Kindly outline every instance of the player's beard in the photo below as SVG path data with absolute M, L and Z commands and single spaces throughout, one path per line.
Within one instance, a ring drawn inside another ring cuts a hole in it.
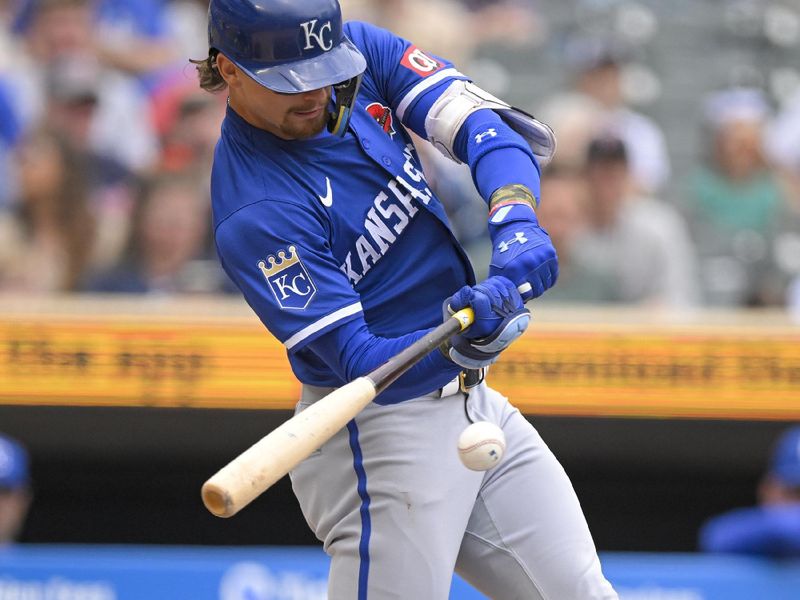
M 306 139 L 314 137 L 320 133 L 326 128 L 329 116 L 327 107 L 330 103 L 331 97 L 330 90 L 328 90 L 327 97 L 325 104 L 321 109 L 319 114 L 313 117 L 305 118 L 297 113 L 298 109 L 294 109 L 288 112 L 280 128 L 285 139 Z M 301 110 L 308 110 L 318 108 L 311 105 L 311 107 L 297 107 Z
M 327 125 L 328 117 L 328 110 L 324 108 L 316 118 L 299 120 L 290 115 L 281 126 L 281 131 L 284 135 L 285 139 L 306 139 L 314 137 L 323 131 Z

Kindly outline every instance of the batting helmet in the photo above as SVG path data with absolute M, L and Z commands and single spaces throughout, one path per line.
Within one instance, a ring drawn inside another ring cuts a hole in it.
M 284 93 L 298 93 L 322 88 L 355 78 L 365 70 L 366 62 L 361 53 L 343 33 L 341 9 L 337 0 L 211 0 L 209 7 L 208 19 L 209 47 L 223 54 L 255 80 L 271 90 Z

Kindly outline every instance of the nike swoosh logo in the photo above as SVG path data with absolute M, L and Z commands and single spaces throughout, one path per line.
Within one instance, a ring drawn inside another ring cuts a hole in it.
M 323 206 L 327 207 L 331 207 L 333 203 L 333 198 L 330 180 L 327 176 L 326 181 L 327 188 L 325 196 L 318 196 Z

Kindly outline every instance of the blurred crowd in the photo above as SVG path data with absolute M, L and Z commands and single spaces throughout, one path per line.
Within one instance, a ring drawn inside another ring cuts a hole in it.
M 211 156 L 225 109 L 225 98 L 201 92 L 189 57 L 202 58 L 207 52 L 205 29 L 207 2 L 184 0 L 10 0 L 0 3 L 0 170 L 0 291 L 16 293 L 82 291 L 141 293 L 221 292 L 230 287 L 219 272 L 210 239 L 208 185 Z
M 540 219 L 554 239 L 561 261 L 561 278 L 547 299 L 561 302 L 632 303 L 679 308 L 698 306 L 777 306 L 800 312 L 800 92 L 779 105 L 762 87 L 737 82 L 696 98 L 700 143 L 692 169 L 676 168 L 671 160 L 677 151 L 660 122 L 634 103 L 625 76 L 632 54 L 615 36 L 585 35 L 570 45 L 545 47 L 548 3 L 511 0 L 342 0 L 345 17 L 382 25 L 449 59 L 495 95 L 514 94 L 507 74 L 482 55 L 487 47 L 516 58 L 511 79 L 537 78 L 523 58 L 545 52 L 558 55 L 565 77 L 560 85 L 522 107 L 553 126 L 560 142 L 555 161 L 544 170 Z M 0 293 L 114 292 L 131 293 L 226 293 L 232 288 L 218 267 L 210 229 L 208 183 L 213 148 L 225 110 L 225 95 L 201 92 L 190 60 L 206 57 L 206 0 L 0 0 Z M 423 143 L 419 144 L 429 180 L 447 206 L 455 230 L 482 275 L 486 271 L 489 251 L 483 207 L 465 167 L 449 163 Z M 640 30 L 647 28 L 641 13 L 637 22 Z M 648 79 L 640 79 L 639 99 Z

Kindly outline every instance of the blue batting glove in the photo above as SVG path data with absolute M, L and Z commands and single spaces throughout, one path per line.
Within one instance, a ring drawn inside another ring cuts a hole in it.
M 555 284 L 558 276 L 558 261 L 556 251 L 548 234 L 540 225 L 533 208 L 527 203 L 514 203 L 499 206 L 492 212 L 489 221 L 489 232 L 493 247 L 489 271 L 490 276 L 503 275 L 519 286 L 527 282 L 531 287 L 531 291 L 523 295 L 525 300 L 538 297 Z
M 525 331 L 530 321 L 530 313 L 524 306 L 522 298 L 515 285 L 507 278 L 500 276 L 492 277 L 473 287 L 465 286 L 444 303 L 445 318 L 449 318 L 451 313 L 470 306 L 475 314 L 474 322 L 467 330 L 452 337 L 442 350 L 454 362 L 465 368 L 472 369 L 482 368 L 494 363 L 502 352 Z

